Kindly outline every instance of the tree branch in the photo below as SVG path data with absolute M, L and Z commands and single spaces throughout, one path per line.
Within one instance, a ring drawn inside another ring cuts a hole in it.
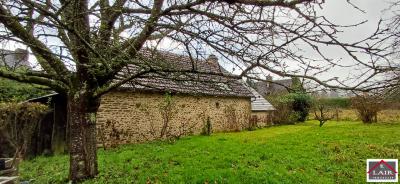
M 59 81 L 52 80 L 48 78 L 44 78 L 38 75 L 38 76 L 28 76 L 28 74 L 21 73 L 11 72 L 4 70 L 0 70 L 0 77 L 3 77 L 8 79 L 15 80 L 19 82 L 28 83 L 32 83 L 47 86 L 61 93 L 67 92 L 69 88 L 66 85 Z M 47 76 L 45 77 L 49 77 L 51 76 Z M 34 73 L 30 74 L 32 75 Z
M 59 59 L 55 57 L 49 49 L 40 41 L 34 37 L 18 22 L 14 19 L 11 19 L 12 16 L 1 4 L 0 9 L 0 22 L 18 38 L 22 40 L 27 45 L 29 45 L 35 55 L 40 56 L 44 60 L 38 60 L 44 69 L 49 73 L 55 72 L 61 77 L 66 77 L 69 73 L 65 66 Z

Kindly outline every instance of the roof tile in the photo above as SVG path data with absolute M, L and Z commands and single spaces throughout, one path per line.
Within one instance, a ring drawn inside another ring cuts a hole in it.
M 120 88 L 125 89 L 145 91 L 165 91 L 189 94 L 198 94 L 218 96 L 228 96 L 251 97 L 252 93 L 245 87 L 237 75 L 233 75 L 221 67 L 219 64 L 210 62 L 206 60 L 196 59 L 191 59 L 190 57 L 176 54 L 170 52 L 160 51 L 153 52 L 148 49 L 140 51 L 140 57 L 134 64 L 130 64 L 119 72 L 114 82 L 116 82 L 137 73 L 142 68 L 150 67 L 155 69 L 158 72 L 147 73 L 124 84 Z

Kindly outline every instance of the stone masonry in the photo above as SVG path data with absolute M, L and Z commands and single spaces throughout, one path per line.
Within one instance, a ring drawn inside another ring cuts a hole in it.
M 251 114 L 251 118 L 256 121 L 257 127 L 262 127 L 271 126 L 273 124 L 272 121 L 273 111 L 253 111 Z
M 211 123 L 213 132 L 240 131 L 248 126 L 251 111 L 250 98 L 242 97 L 220 97 L 200 95 L 202 96 L 196 96 L 185 94 L 181 94 L 171 95 L 169 99 L 165 94 L 160 93 L 123 91 L 114 91 L 102 97 L 101 104 L 97 114 L 98 140 L 98 144 L 109 145 L 113 145 L 133 143 L 148 141 L 152 140 L 178 137 L 193 134 L 200 134 L 203 130 L 208 118 Z

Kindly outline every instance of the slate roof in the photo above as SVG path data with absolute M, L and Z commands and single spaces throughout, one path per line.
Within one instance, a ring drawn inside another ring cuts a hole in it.
M 238 77 L 228 72 L 219 65 L 216 59 L 217 58 L 204 60 L 200 59 L 191 60 L 191 57 L 175 54 L 170 52 L 145 50 L 140 52 L 140 58 L 135 61 L 135 65 L 131 64 L 126 67 L 118 73 L 117 78 L 115 82 L 132 75 L 144 68 L 150 67 L 155 68 L 158 72 L 147 73 L 122 85 L 119 89 L 127 89 L 135 91 L 154 91 L 165 92 L 165 91 L 178 93 L 199 95 L 226 96 L 251 97 L 252 93 L 244 86 Z
M 255 88 L 257 91 L 259 93 L 264 96 L 274 94 L 287 93 L 288 91 L 289 90 L 286 88 L 291 88 L 292 84 L 292 79 L 283 79 L 281 80 L 273 80 L 273 83 L 261 81 L 255 83 Z
M 251 110 L 254 111 L 267 111 L 276 110 L 273 106 L 272 104 L 271 104 L 261 95 L 254 89 L 250 87 L 248 87 L 251 92 L 253 95 L 253 97 L 251 99 Z
M 15 51 L 0 49 L 0 66 L 5 66 L 13 69 L 24 66 L 25 67 L 31 68 L 28 59 L 28 53 L 26 50 L 20 49 L 16 49 Z

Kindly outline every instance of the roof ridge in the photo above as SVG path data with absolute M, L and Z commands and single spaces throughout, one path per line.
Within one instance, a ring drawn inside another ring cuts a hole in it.
M 199 64 L 213 68 L 217 70 L 228 77 L 237 77 L 241 75 L 234 74 L 225 69 L 219 62 L 217 62 L 217 66 L 215 66 L 207 62 L 207 59 L 199 58 L 193 58 L 187 55 L 180 54 L 169 51 L 154 49 L 149 48 L 145 47 L 147 48 L 143 48 L 138 52 L 147 52 L 145 53 L 143 53 L 143 57 L 146 56 L 146 53 L 149 54 L 154 53 L 156 57 L 158 57 L 163 58 L 163 54 L 172 56 L 174 57 L 184 59 L 179 61 L 184 61 L 189 63 L 191 64 L 193 64 L 187 61 L 191 61 L 197 61 L 199 62 L 195 62 L 197 69 L 200 66 L 197 66 Z
M 126 83 L 121 86 L 122 89 L 145 90 L 150 90 L 167 91 L 181 93 L 190 93 L 203 94 L 217 96 L 235 96 L 250 97 L 252 96 L 250 91 L 244 87 L 237 76 L 224 69 L 220 64 L 214 65 L 203 60 L 199 60 L 191 57 L 171 52 L 160 50 L 151 50 L 147 48 L 140 51 L 141 55 L 138 59 L 140 63 L 141 58 L 150 65 L 154 64 L 154 68 L 158 65 L 167 67 L 162 71 L 147 73 Z M 117 80 L 121 80 L 126 74 L 131 75 L 130 72 L 137 72 L 138 68 L 133 65 L 128 65 L 122 69 L 116 79 Z M 160 62 L 156 61 L 152 62 L 153 59 L 160 60 Z M 192 62 L 193 59 L 199 62 Z M 170 72 L 168 67 L 172 67 Z M 181 70 L 182 74 L 178 74 Z M 193 70 L 195 72 L 189 72 Z

